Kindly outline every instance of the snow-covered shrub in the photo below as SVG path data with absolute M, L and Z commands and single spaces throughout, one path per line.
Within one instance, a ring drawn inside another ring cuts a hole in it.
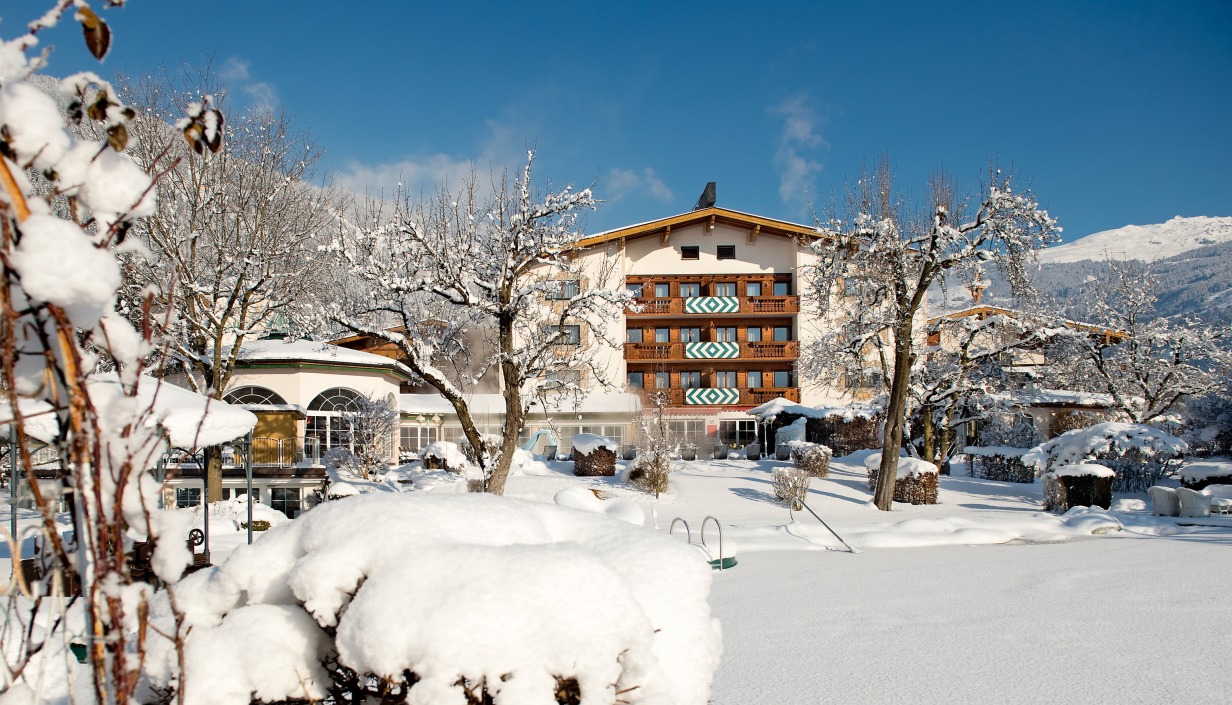
M 1051 417 L 1050 429 L 1053 434 L 1060 435 L 1070 431 L 1084 429 L 1109 420 L 1108 415 L 1102 412 L 1089 410 L 1067 410 L 1057 412 Z
M 618 449 L 618 445 L 613 439 L 594 434 L 583 433 L 573 436 L 572 441 L 574 464 L 574 475 L 579 476 L 613 476 L 615 472 L 616 453 Z
M 1063 465 L 1079 465 L 1096 460 L 1115 471 L 1116 476 L 1112 484 L 1112 492 L 1142 492 L 1159 481 L 1188 449 L 1187 444 L 1180 439 L 1148 425 L 1110 422 L 1070 431 L 1037 446 L 1022 456 L 1022 462 L 1041 475 Z
M 1182 467 L 1179 474 L 1182 486 L 1194 490 L 1202 490 L 1211 485 L 1232 485 L 1232 457 L 1213 457 L 1196 462 L 1192 462 Z
M 437 441 L 423 448 L 421 452 L 422 462 L 427 469 L 441 469 L 458 474 L 464 473 L 469 463 L 466 457 L 460 450 L 457 444 L 446 441 Z
M 1043 487 L 1043 503 L 1045 511 L 1054 511 L 1065 512 L 1075 506 L 1097 506 L 1108 510 L 1111 505 L 1114 478 L 1116 473 L 1108 467 L 1096 464 L 1058 465 L 1053 471 L 1042 474 L 1041 479 Z
M 636 456 L 628 477 L 631 482 L 640 489 L 657 497 L 669 489 L 669 476 L 672 469 L 672 459 L 668 453 L 645 452 Z
M 485 494 L 412 494 L 368 495 L 323 506 L 239 549 L 221 566 L 194 575 L 177 584 L 176 599 L 185 619 L 186 705 L 247 705 L 252 701 L 321 700 L 333 694 L 336 702 L 377 702 L 384 693 L 425 705 L 456 705 L 469 702 L 553 703 L 562 687 L 573 691 L 573 702 L 706 704 L 721 650 L 720 631 L 707 603 L 712 571 L 695 549 L 667 536 L 597 514 Z M 146 643 L 149 654 L 145 675 L 153 687 L 164 687 L 177 676 L 180 661 L 171 642 L 151 634 Z M 177 628 L 165 597 L 151 610 L 151 622 L 166 634 Z
M 915 457 L 900 457 L 898 461 L 893 501 L 914 504 L 936 504 L 938 496 L 938 469 L 936 465 Z M 875 494 L 881 459 L 881 453 L 872 453 L 865 460 L 869 490 Z
M 1029 416 L 1003 412 L 998 409 L 989 414 L 979 429 L 979 445 L 986 447 L 1004 447 L 1028 450 L 1045 440 L 1035 428 L 1033 421 Z
M 1028 450 L 1024 448 L 997 446 L 985 446 L 975 447 L 969 446 L 963 450 L 968 457 L 968 475 L 989 480 L 1005 482 L 1032 483 L 1035 479 L 1035 469 L 1023 464 L 1022 457 Z
M 483 433 L 479 435 L 482 451 L 490 459 L 495 460 L 499 454 L 502 440 L 500 435 L 496 434 Z M 464 438 L 461 445 L 461 449 L 467 460 L 472 464 L 478 467 L 484 467 L 484 464 L 480 462 L 480 453 L 475 449 L 471 443 Z
M 806 499 L 811 479 L 809 475 L 803 470 L 794 466 L 788 467 L 779 466 L 772 470 L 772 486 L 775 497 L 786 504 L 794 510 L 799 510 L 803 508 L 801 503 Z
M 817 409 L 796 405 L 784 407 L 771 424 L 776 434 L 779 429 L 797 423 L 804 417 L 805 433 L 803 440 L 824 445 L 831 448 L 835 454 L 841 457 L 859 450 L 878 447 L 880 443 L 880 427 L 883 420 L 883 413 L 880 407 L 862 404 L 857 404 L 849 406 L 821 408 Z
M 791 453 L 790 457 L 795 467 L 810 477 L 825 478 L 828 474 L 831 460 L 833 453 L 829 447 L 818 444 L 794 442 L 788 444 Z

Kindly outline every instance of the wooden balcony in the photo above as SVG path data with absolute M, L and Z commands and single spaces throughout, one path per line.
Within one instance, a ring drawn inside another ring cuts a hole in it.
M 739 309 L 720 313 L 696 313 L 686 310 L 685 297 L 660 298 L 642 298 L 634 301 L 642 310 L 626 309 L 626 316 L 709 316 L 770 314 L 787 315 L 799 313 L 799 296 L 762 296 L 760 297 L 730 297 L 738 300 Z
M 795 360 L 798 356 L 798 341 L 762 341 L 738 343 L 739 351 L 738 357 L 724 356 L 709 356 L 698 348 L 705 348 L 706 344 L 674 343 L 625 343 L 625 360 L 630 361 L 681 361 L 718 360 Z M 689 345 L 694 345 L 693 354 L 689 354 Z M 721 344 L 729 348 L 731 344 Z
M 795 403 L 800 403 L 800 390 L 796 388 L 738 388 L 739 400 L 726 406 L 738 406 L 749 407 L 758 406 L 780 397 L 785 398 Z M 643 400 L 644 407 L 650 407 L 656 405 L 658 395 L 667 395 L 669 407 L 702 406 L 697 404 L 691 404 L 686 398 L 686 394 L 689 390 L 677 388 L 667 389 L 648 389 L 638 390 Z

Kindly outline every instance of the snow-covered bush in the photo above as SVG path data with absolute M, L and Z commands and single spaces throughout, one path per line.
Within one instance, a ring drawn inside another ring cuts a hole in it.
M 802 503 L 807 497 L 811 478 L 805 471 L 795 466 L 787 467 L 780 466 L 773 469 L 772 474 L 772 486 L 775 497 L 786 504 L 795 511 L 803 508 Z
M 436 495 L 372 495 L 325 505 L 239 549 L 222 566 L 195 574 L 177 585 L 176 598 L 185 618 L 186 705 L 240 705 L 296 699 L 375 702 L 385 693 L 418 704 L 597 702 L 705 704 L 721 650 L 720 631 L 707 603 L 712 570 L 693 548 L 667 536 L 596 514 L 484 494 Z M 165 687 L 178 673 L 180 661 L 171 643 L 152 633 L 145 645 L 150 654 L 145 674 L 152 686 Z M 165 633 L 176 629 L 168 600 L 156 601 L 150 621 Z M 558 699 L 559 688 L 572 691 L 574 699 Z
M 611 476 L 615 474 L 616 453 L 619 449 L 618 445 L 613 439 L 594 434 L 585 433 L 576 435 L 571 439 L 574 461 L 574 475 L 579 476 Z
M 1039 445 L 1023 455 L 1022 462 L 1041 475 L 1064 465 L 1079 465 L 1096 460 L 1116 472 L 1111 491 L 1118 492 L 1143 492 L 1168 473 L 1171 464 L 1177 461 L 1188 449 L 1187 444 L 1180 439 L 1147 425 L 1109 422 L 1070 431 Z
M 640 489 L 658 497 L 669 489 L 669 476 L 672 469 L 672 458 L 666 453 L 645 452 L 636 456 L 628 476 L 629 480 Z
M 1201 490 L 1211 485 L 1232 485 L 1232 457 L 1223 456 L 1207 458 L 1201 461 L 1189 463 L 1182 467 L 1179 474 L 1182 486 L 1194 490 Z
M 893 497 L 893 501 L 914 504 L 936 504 L 938 497 L 938 468 L 932 463 L 913 457 L 900 457 L 898 462 Z M 872 453 L 865 460 L 869 491 L 876 492 L 881 457 L 881 453 Z
M 460 450 L 457 444 L 446 441 L 436 441 L 423 448 L 421 452 L 422 462 L 427 469 L 443 469 L 453 473 L 460 474 L 465 472 L 469 464 L 465 455 Z
M 1034 482 L 1036 475 L 1034 468 L 1023 464 L 1022 457 L 1028 450 L 1024 448 L 997 446 L 970 446 L 963 449 L 968 458 L 968 472 L 969 476 L 990 480 L 1005 482 L 1030 483 Z
M 795 467 L 810 477 L 825 478 L 828 474 L 831 460 L 833 453 L 829 447 L 818 444 L 795 442 L 789 444 L 792 461 Z
M 1065 512 L 1076 506 L 1097 506 L 1108 510 L 1111 505 L 1113 482 L 1116 472 L 1100 464 L 1084 464 L 1061 465 L 1042 475 L 1041 480 L 1043 487 L 1043 505 L 1045 510 Z

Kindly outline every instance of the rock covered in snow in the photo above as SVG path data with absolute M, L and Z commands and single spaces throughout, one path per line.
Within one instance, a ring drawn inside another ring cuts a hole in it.
M 448 705 L 464 702 L 458 680 L 485 681 L 496 702 L 508 705 L 550 702 L 556 676 L 577 679 L 584 702 L 624 702 L 704 705 L 721 651 L 720 629 L 708 606 L 711 568 L 684 542 L 596 514 L 484 494 L 432 495 L 366 495 L 321 506 L 238 550 L 220 567 L 195 574 L 177 584 L 177 599 L 186 619 L 188 682 L 227 681 L 219 687 L 187 689 L 186 705 L 247 705 L 254 695 L 263 700 L 324 697 L 327 677 L 320 665 L 321 656 L 333 647 L 340 663 L 359 672 L 400 680 L 408 669 L 419 679 L 411 688 L 409 702 Z M 176 651 L 168 641 L 151 637 L 147 673 L 153 684 L 166 684 L 177 671 Z M 151 619 L 161 630 L 175 630 L 168 601 L 155 603 Z

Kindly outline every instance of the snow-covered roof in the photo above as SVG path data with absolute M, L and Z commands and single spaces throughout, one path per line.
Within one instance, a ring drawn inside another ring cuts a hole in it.
M 1098 393 L 1080 392 L 1061 390 L 1039 389 L 1018 394 L 1012 397 L 1013 402 L 1023 406 L 1074 406 L 1094 408 L 1111 408 L 1115 403 L 1111 395 Z
M 618 392 L 595 392 L 586 396 L 575 411 L 572 398 L 563 394 L 559 403 L 547 409 L 548 414 L 557 413 L 635 413 L 641 409 L 641 399 L 638 395 Z M 442 395 L 434 394 L 404 394 L 399 396 L 399 407 L 401 412 L 407 414 L 428 414 L 455 415 L 455 409 Z M 468 397 L 469 407 L 472 414 L 489 414 L 500 415 L 505 413 L 505 400 L 501 394 L 473 394 Z M 534 406 L 531 413 L 544 411 L 539 407 Z
M 152 409 L 151 423 L 161 423 L 167 433 L 172 446 L 194 451 L 207 446 L 228 442 L 243 436 L 254 428 L 257 422 L 256 416 L 240 407 L 206 397 L 155 378 L 143 376 L 139 379 L 137 399 L 140 409 Z M 58 422 L 49 404 L 43 401 L 21 400 L 18 407 L 26 414 L 32 416 L 24 425 L 28 435 L 45 443 L 53 441 L 58 432 Z M 112 373 L 91 378 L 87 383 L 94 406 L 103 414 L 122 392 L 118 377 Z M 0 420 L 11 419 L 8 401 L 0 401 Z
M 410 376 L 410 371 L 404 365 L 388 357 L 338 346 L 325 342 L 286 339 L 282 340 L 265 339 L 246 342 L 242 344 L 238 359 L 241 364 L 278 361 L 293 361 L 389 368 L 398 370 Z
M 878 406 L 872 404 L 860 403 L 844 406 L 827 406 L 811 407 L 800 405 L 781 396 L 771 401 L 749 410 L 746 413 L 763 421 L 784 414 L 794 414 L 811 418 L 827 418 L 841 415 L 846 420 L 852 420 L 856 418 L 871 419 L 883 410 Z

